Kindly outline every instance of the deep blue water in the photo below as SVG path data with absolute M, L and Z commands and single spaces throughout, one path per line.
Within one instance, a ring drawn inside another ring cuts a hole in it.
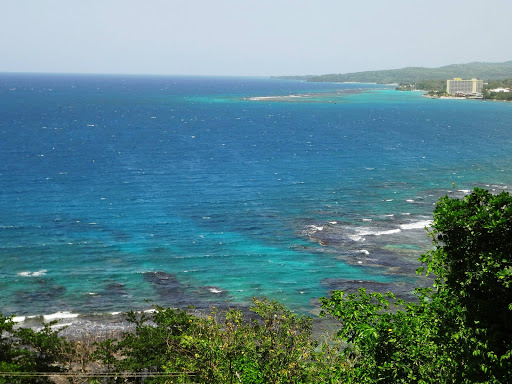
M 162 305 L 246 303 L 254 296 L 274 297 L 296 310 L 310 312 L 318 298 L 346 282 L 363 280 L 413 284 L 417 257 L 431 245 L 425 231 L 436 199 L 448 193 L 458 198 L 477 185 L 500 191 L 511 185 L 512 104 L 463 100 L 433 100 L 411 93 L 365 84 L 317 84 L 273 79 L 0 74 L 0 312 L 25 315 L 70 311 L 77 313 L 114 312 L 148 307 L 145 298 Z M 255 97 L 292 95 L 314 94 L 304 98 L 249 99 Z

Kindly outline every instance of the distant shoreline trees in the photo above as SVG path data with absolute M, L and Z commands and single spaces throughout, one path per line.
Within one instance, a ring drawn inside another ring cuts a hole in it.
M 409 67 L 398 69 L 381 70 L 357 72 L 340 74 L 311 75 L 305 76 L 278 76 L 275 78 L 286 79 L 302 80 L 313 82 L 353 82 L 387 84 L 415 84 L 424 81 L 439 81 L 444 82 L 444 88 L 447 80 L 455 77 L 468 78 L 476 77 L 481 79 L 496 80 L 512 78 L 512 61 L 507 62 L 497 63 L 478 62 L 463 64 L 454 64 L 436 68 L 414 67 Z

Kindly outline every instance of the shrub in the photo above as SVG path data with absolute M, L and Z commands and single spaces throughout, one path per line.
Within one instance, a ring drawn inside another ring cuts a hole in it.
M 322 298 L 323 315 L 331 315 L 343 324 L 338 336 L 349 344 L 343 355 L 353 362 L 353 369 L 344 371 L 346 382 L 410 382 L 507 383 L 512 382 L 512 197 L 506 192 L 495 195 L 477 188 L 462 200 L 443 197 L 436 205 L 431 233 L 434 249 L 421 257 L 426 266 L 418 271 L 435 274 L 434 290 L 417 290 L 419 304 L 407 303 L 399 300 L 389 303 L 395 297 L 391 294 L 368 293 L 362 288 L 357 295 L 346 295 L 342 292 L 334 292 L 331 298 Z M 390 305 L 397 306 L 395 313 L 388 311 Z

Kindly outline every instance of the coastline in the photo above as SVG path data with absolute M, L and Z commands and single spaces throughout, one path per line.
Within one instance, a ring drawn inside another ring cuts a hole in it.
M 431 96 L 427 94 L 423 94 L 422 96 L 428 98 L 433 99 L 437 99 L 456 100 L 478 100 L 476 99 L 469 99 L 464 97 L 448 96 Z
M 15 328 L 28 328 L 38 332 L 43 328 L 43 324 L 54 322 L 50 329 L 59 330 L 59 335 L 70 341 L 78 341 L 87 340 L 100 341 L 110 338 L 117 338 L 135 329 L 135 325 L 126 320 L 127 313 L 133 311 L 121 312 L 86 314 L 59 312 L 49 315 L 13 317 Z M 327 290 L 325 297 L 331 296 L 333 291 L 341 290 L 347 293 L 357 293 L 360 288 L 364 288 L 369 292 L 393 292 L 397 298 L 410 302 L 416 302 L 417 298 L 414 294 L 414 287 L 431 287 L 433 278 L 420 277 L 416 279 L 416 285 L 402 282 L 383 282 L 363 280 L 339 279 L 323 279 L 321 283 Z M 228 303 L 220 303 L 220 305 L 211 305 L 200 308 L 191 306 L 185 307 L 169 307 L 178 310 L 185 310 L 188 314 L 201 318 L 205 318 L 214 312 L 222 318 L 226 312 L 232 309 L 241 311 L 246 322 L 251 320 L 256 315 L 251 310 L 252 304 Z M 320 338 L 329 333 L 335 332 L 340 322 L 329 317 L 320 317 L 321 305 L 319 298 L 315 298 L 310 301 L 313 310 L 307 313 L 292 312 L 311 318 L 313 326 L 312 331 L 314 337 Z M 156 308 L 132 312 L 149 314 L 156 313 Z M 275 299 L 270 296 L 269 300 Z
M 98 313 L 89 314 L 85 314 L 65 312 L 58 312 L 50 315 L 24 316 L 14 317 L 15 328 L 29 328 L 37 331 L 42 329 L 43 325 L 53 321 L 55 323 L 50 327 L 54 330 L 60 330 L 59 335 L 71 340 L 78 340 L 85 337 L 91 337 L 99 339 L 112 337 L 134 329 L 134 325 L 130 323 L 126 320 L 126 314 L 131 311 L 126 312 Z M 207 316 L 213 307 L 223 312 L 232 308 L 241 310 L 245 314 L 249 313 L 249 306 L 237 305 L 212 305 L 207 308 L 195 308 L 190 306 L 185 308 L 172 308 L 184 310 L 193 315 L 199 317 Z M 139 311 L 134 309 L 133 312 L 149 314 L 153 313 L 157 310 L 153 308 Z
M 393 90 L 367 91 L 362 96 L 339 96 L 339 106 L 309 104 L 294 96 L 296 103 L 240 102 L 243 97 L 278 94 L 291 95 L 322 93 L 332 85 L 315 86 L 295 84 L 289 90 L 280 83 L 242 81 L 247 89 L 233 91 L 233 82 L 219 82 L 228 96 L 180 99 L 184 108 L 167 109 L 158 103 L 142 104 L 138 97 L 125 99 L 115 84 L 106 93 L 123 101 L 124 120 L 120 118 L 118 105 L 105 109 L 103 92 L 97 92 L 97 82 L 77 82 L 97 98 L 86 104 L 81 91 L 61 89 L 71 102 L 54 111 L 62 95 L 19 87 L 13 102 L 24 97 L 37 106 L 33 121 L 25 121 L 26 132 L 41 141 L 17 133 L 18 123 L 7 123 L 1 137 L 12 151 L 3 153 L 7 180 L 12 186 L 6 193 L 2 228 L 2 311 L 9 315 L 26 315 L 21 326 L 59 319 L 58 327 L 87 327 L 98 330 L 124 328 L 117 311 L 149 310 L 148 298 L 165 307 L 208 306 L 247 304 L 252 296 L 275 297 L 294 310 L 314 315 L 319 298 L 351 281 L 409 281 L 415 269 L 416 254 L 430 244 L 422 223 L 431 216 L 433 202 L 454 182 L 469 190 L 476 180 L 509 181 L 499 170 L 508 168 L 494 160 L 495 147 L 508 137 L 507 123 L 510 108 L 486 108 L 490 113 L 472 112 L 475 106 L 466 105 L 453 129 L 447 130 L 442 119 L 437 126 L 432 121 L 438 116 L 451 116 L 453 108 L 421 99 L 420 93 L 400 94 Z M 454 131 L 467 134 L 466 142 L 445 147 Z M 496 129 L 483 134 L 480 125 L 490 122 Z M 13 118 L 25 116 L 27 111 L 13 107 Z M 495 122 L 493 109 L 505 112 Z M 134 96 L 145 90 L 130 86 Z M 337 84 L 330 94 L 336 95 L 342 85 Z M 176 100 L 166 95 L 165 106 Z M 189 82 L 182 80 L 186 96 Z M 160 87 L 148 94 L 160 95 Z M 422 227 L 414 231 L 407 229 L 411 225 Z
M 399 297 L 410 300 L 415 298 L 411 294 L 417 286 L 431 286 L 431 279 L 417 276 L 415 272 L 420 265 L 418 258 L 430 243 L 424 228 L 431 224 L 431 217 L 420 215 L 412 216 L 408 213 L 395 217 L 391 215 L 381 222 L 362 219 L 372 225 L 359 226 L 337 221 L 315 222 L 305 227 L 302 234 L 312 246 L 318 244 L 320 253 L 336 254 L 335 258 L 344 264 L 371 269 L 378 268 L 386 278 L 381 282 L 369 279 L 332 276 L 324 276 L 319 282 L 325 297 L 329 296 L 335 289 L 355 293 L 360 286 L 375 291 L 392 291 Z M 238 302 L 228 291 L 215 286 L 189 287 L 181 282 L 176 275 L 162 271 L 145 272 L 145 277 L 155 288 L 154 304 L 166 308 L 187 309 L 198 315 L 208 313 L 214 307 L 220 310 L 235 308 L 248 312 L 251 304 Z M 131 325 L 124 320 L 125 313 L 130 311 L 152 313 L 152 301 L 146 301 L 147 305 L 116 312 L 103 312 L 81 313 L 79 307 L 75 309 L 62 308 L 58 312 L 37 315 L 27 314 L 13 317 L 18 327 L 40 329 L 44 322 L 58 321 L 52 328 L 57 329 L 64 328 L 62 335 L 72 338 L 78 338 L 84 334 L 92 333 L 98 336 L 127 331 Z M 309 301 L 309 310 L 299 312 L 316 319 L 320 309 L 319 296 L 313 296 Z M 467 194 L 470 190 L 444 191 L 454 197 L 461 197 Z M 406 201 L 412 206 L 425 203 L 420 199 Z M 437 193 L 442 196 L 443 190 Z M 269 299 L 277 298 L 268 295 Z
M 474 98 L 459 97 L 453 96 L 432 96 L 427 94 L 423 94 L 422 97 L 425 97 L 431 99 L 435 99 L 456 100 L 480 100 L 485 102 L 489 101 L 498 102 L 505 102 L 509 103 L 512 102 L 512 100 L 502 100 L 494 99 Z

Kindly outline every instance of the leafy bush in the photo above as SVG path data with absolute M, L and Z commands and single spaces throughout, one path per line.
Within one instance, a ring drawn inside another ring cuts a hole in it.
M 48 383 L 52 382 L 49 378 L 44 376 L 39 377 L 27 375 L 28 373 L 37 372 L 47 373 L 52 372 L 62 372 L 63 370 L 60 364 L 65 360 L 63 358 L 70 346 L 66 340 L 58 335 L 59 331 L 52 330 L 52 326 L 55 322 L 46 323 L 41 330 L 37 331 L 26 328 L 15 329 L 15 324 L 10 317 L 5 317 L 0 314 L 0 372 L 8 372 L 13 373 L 9 376 L 0 376 L 0 383 L 12 384 L 35 383 Z
M 362 383 L 384 382 L 403 383 L 451 382 L 464 383 L 512 383 L 512 197 L 507 193 L 495 195 L 478 188 L 462 200 L 443 197 L 435 208 L 431 234 L 435 248 L 421 257 L 427 274 L 435 273 L 434 290 L 417 290 L 419 304 L 394 300 L 393 294 L 367 293 L 363 288 L 356 294 L 345 296 L 343 292 L 334 292 L 331 298 L 322 299 L 323 315 L 330 314 L 343 324 L 338 336 L 349 344 L 342 354 L 352 362 L 352 369 L 344 371 L 345 382 Z M 395 311 L 389 311 L 390 304 L 397 307 Z
M 128 378 L 129 382 L 157 383 L 162 382 L 189 383 L 277 383 L 336 382 L 339 368 L 339 353 L 335 346 L 321 345 L 311 337 L 312 318 L 295 315 L 277 301 L 255 300 L 251 310 L 254 318 L 246 322 L 240 310 L 230 310 L 221 314 L 215 310 L 206 317 L 194 316 L 183 310 L 167 309 L 156 307 L 156 312 L 150 315 L 129 313 L 128 320 L 135 325 L 134 331 L 126 333 L 120 340 L 107 340 L 101 343 L 95 355 L 109 370 L 120 373 L 135 372 L 166 372 L 173 375 L 168 377 Z

